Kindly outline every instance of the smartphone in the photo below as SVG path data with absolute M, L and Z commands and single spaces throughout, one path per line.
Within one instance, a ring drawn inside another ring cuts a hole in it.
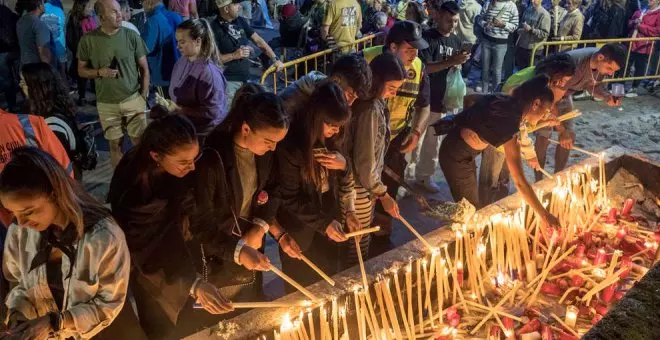
M 312 153 L 313 151 L 313 155 L 320 155 L 329 153 L 328 149 L 324 147 L 320 147 L 322 148 L 313 148 Z
M 471 43 L 464 42 L 462 45 L 461 49 L 462 53 L 466 54 L 470 54 L 472 52 L 473 44 Z
M 116 56 L 114 56 L 108 68 L 113 69 L 118 71 L 116 78 L 118 78 L 120 77 L 121 69 L 120 71 L 118 60 Z

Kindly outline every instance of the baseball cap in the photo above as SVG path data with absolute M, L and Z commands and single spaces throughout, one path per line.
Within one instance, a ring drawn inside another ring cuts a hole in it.
M 399 21 L 394 24 L 387 35 L 387 43 L 394 43 L 399 44 L 405 41 L 407 43 L 419 50 L 427 49 L 429 45 L 422 37 L 422 31 L 421 27 L 418 23 L 408 20 L 403 21 Z
M 224 7 L 233 3 L 241 3 L 248 0 L 216 0 L 215 2 L 218 8 L 220 8 Z

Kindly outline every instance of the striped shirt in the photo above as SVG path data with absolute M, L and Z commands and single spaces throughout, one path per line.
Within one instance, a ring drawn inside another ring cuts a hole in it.
M 514 32 L 518 28 L 519 22 L 519 14 L 516 4 L 512 1 L 497 1 L 496 3 L 489 2 L 482 8 L 482 19 L 481 24 L 484 28 L 485 38 L 497 42 L 506 42 L 510 34 Z M 504 22 L 505 26 L 500 28 L 493 26 L 492 22 L 496 18 Z

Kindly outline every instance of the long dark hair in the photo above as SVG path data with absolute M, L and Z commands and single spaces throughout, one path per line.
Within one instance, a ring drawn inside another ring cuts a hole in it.
M 540 100 L 542 104 L 551 104 L 554 99 L 554 94 L 548 85 L 550 80 L 548 76 L 543 74 L 544 75 L 538 75 L 528 80 L 513 90 L 511 97 L 518 102 L 519 106 L 523 108 L 523 112 L 526 112 L 536 99 Z
M 323 147 L 343 153 L 344 149 L 345 125 L 350 119 L 351 111 L 341 87 L 336 82 L 325 82 L 317 87 L 311 95 L 314 105 L 308 110 L 302 110 L 296 114 L 291 127 L 290 138 L 301 151 L 304 165 L 301 169 L 301 176 L 304 182 L 312 184 L 319 189 L 322 183 L 320 166 L 315 160 L 313 149 L 317 147 Z M 341 126 L 339 133 L 328 140 L 323 135 L 323 123 Z
M 74 2 L 72 8 L 69 13 L 69 20 L 73 20 L 73 22 L 80 22 L 84 17 L 85 19 L 85 9 L 88 4 L 91 0 L 74 0 Z
M 217 127 L 221 132 L 233 135 L 237 133 L 245 122 L 252 130 L 258 130 L 264 128 L 277 128 L 288 129 L 290 122 L 288 117 L 284 109 L 282 101 L 279 97 L 272 93 L 268 92 L 260 85 L 250 83 L 242 86 L 236 93 L 233 100 L 231 108 L 226 119 Z
M 195 128 L 191 121 L 185 116 L 181 114 L 168 112 L 164 107 L 157 105 L 151 108 L 150 117 L 152 120 L 143 133 L 138 143 L 135 147 L 133 162 L 135 162 L 134 169 L 139 169 L 140 172 L 136 179 L 145 190 L 149 190 L 150 179 L 155 172 L 157 165 L 151 157 L 150 153 L 154 152 L 161 155 L 167 155 L 172 154 L 180 147 L 194 144 L 198 142 Z
M 39 63 L 33 63 L 22 65 L 21 73 L 28 88 L 28 94 L 31 110 L 34 114 L 42 116 L 46 118 L 56 113 L 61 114 L 74 121 L 76 114 L 76 107 L 66 88 L 62 79 L 49 64 L 41 62 Z
M 206 19 L 188 19 L 180 24 L 177 28 L 177 30 L 184 30 L 188 32 L 189 36 L 193 39 L 200 39 L 201 41 L 200 58 L 206 60 L 210 60 L 216 64 L 221 65 L 220 57 L 217 46 L 216 46 L 214 34 L 209 23 Z
M 369 65 L 372 72 L 372 85 L 370 93 L 370 99 L 378 99 L 382 93 L 388 81 L 398 80 L 402 80 L 406 79 L 406 72 L 404 64 L 398 56 L 388 52 L 384 52 L 384 53 L 374 58 Z
M 42 196 L 50 196 L 69 222 L 75 226 L 77 234 L 77 240 L 81 238 L 87 228 L 100 220 L 111 216 L 109 212 L 77 182 L 69 176 L 65 170 L 50 154 L 35 147 L 20 147 L 12 150 L 12 157 L 0 174 L 0 195 L 10 195 L 25 198 L 32 198 Z

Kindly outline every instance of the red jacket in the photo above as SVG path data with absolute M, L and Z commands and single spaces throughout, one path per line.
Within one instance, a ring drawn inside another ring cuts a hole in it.
M 637 28 L 638 31 L 637 38 L 648 37 L 660 37 L 660 7 L 655 10 L 646 12 Z M 650 54 L 651 42 L 640 41 L 642 42 L 633 42 L 631 51 L 643 54 Z M 637 10 L 628 22 L 628 26 L 631 31 L 634 27 L 634 21 L 641 17 L 641 10 Z M 660 40 L 655 42 L 656 47 L 660 42 Z
M 11 151 L 17 147 L 26 146 L 33 146 L 38 147 L 52 155 L 69 174 L 73 178 L 72 166 L 66 151 L 55 134 L 51 131 L 43 118 L 35 115 L 21 115 L 8 113 L 0 109 L 0 172 L 11 158 Z M 12 216 L 8 211 L 0 206 L 0 224 L 8 226 Z

